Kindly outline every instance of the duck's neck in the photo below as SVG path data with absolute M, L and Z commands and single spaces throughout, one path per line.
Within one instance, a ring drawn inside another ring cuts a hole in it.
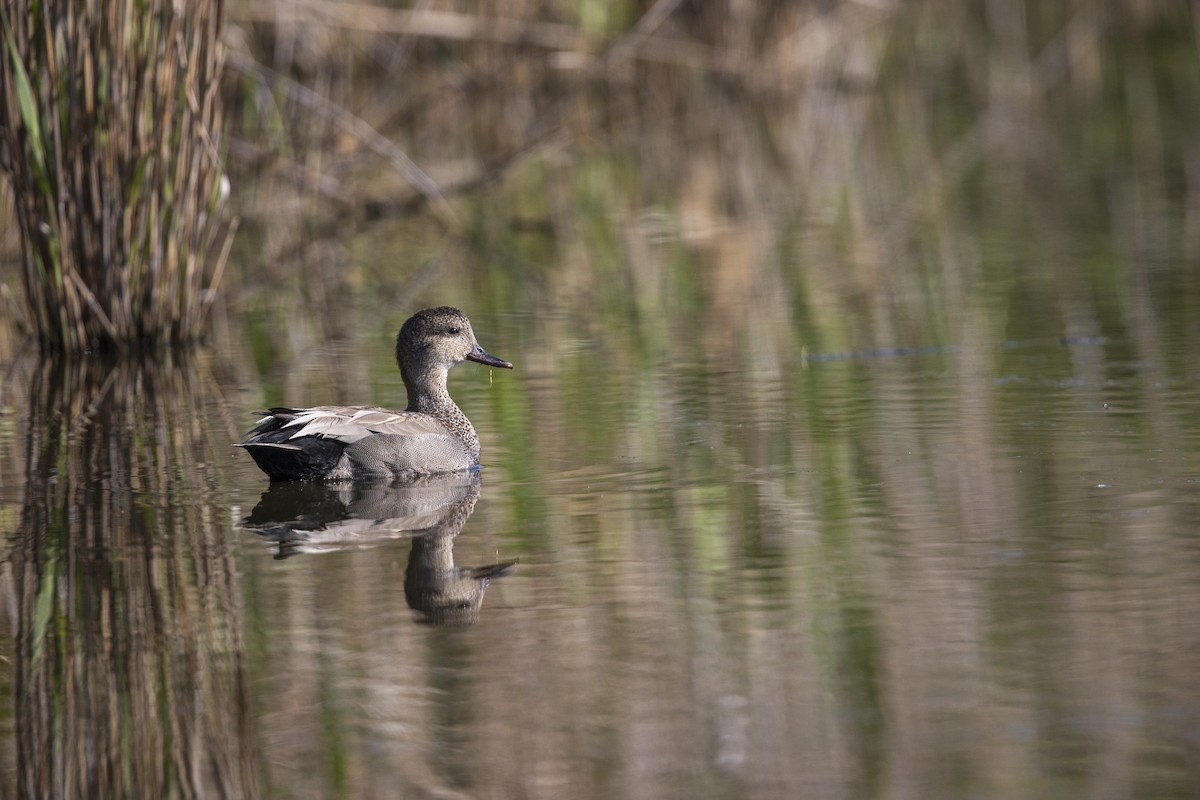
M 448 370 L 443 366 L 434 365 L 421 370 L 401 369 L 402 378 L 405 385 L 408 403 L 407 410 L 434 415 L 447 408 L 458 410 L 447 389 Z
M 461 440 L 474 460 L 478 460 L 480 447 L 477 435 L 470 421 L 453 400 L 447 390 L 448 369 L 441 366 L 432 366 L 422 371 L 401 370 L 408 400 L 407 411 L 427 414 L 437 419 Z

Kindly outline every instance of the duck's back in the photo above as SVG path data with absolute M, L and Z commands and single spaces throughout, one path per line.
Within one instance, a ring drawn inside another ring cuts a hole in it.
M 274 408 L 250 431 L 250 436 L 243 444 L 260 467 L 274 480 L 349 479 L 410 477 L 466 469 L 475 466 L 479 455 L 434 415 L 415 412 L 398 412 L 380 408 L 327 407 L 302 409 Z

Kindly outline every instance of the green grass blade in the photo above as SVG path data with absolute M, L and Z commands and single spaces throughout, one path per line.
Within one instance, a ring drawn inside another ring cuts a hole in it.
M 12 63 L 21 117 L 29 133 L 32 158 L 39 177 L 39 182 L 44 181 L 46 176 L 44 151 L 37 108 L 31 83 L 10 31 L 6 31 L 6 43 Z

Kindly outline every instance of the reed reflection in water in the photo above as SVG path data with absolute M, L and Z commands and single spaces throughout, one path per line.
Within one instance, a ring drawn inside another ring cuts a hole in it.
M 292 514 L 307 495 L 353 525 L 385 521 L 364 550 L 351 534 L 328 555 L 272 561 L 263 546 L 247 548 L 247 625 L 260 631 L 263 653 L 254 668 L 260 739 L 273 756 L 261 779 L 287 795 L 428 796 L 567 797 L 1006 797 L 1185 796 L 1198 783 L 1189 761 L 1200 701 L 1192 675 L 1200 649 L 1195 536 L 1200 511 L 1192 487 L 1200 459 L 1194 383 L 1172 364 L 1188 340 L 1175 324 L 1137 345 L 1107 337 L 1003 340 L 1001 326 L 952 347 L 826 353 L 801 367 L 787 357 L 704 362 L 682 338 L 669 364 L 636 354 L 633 335 L 616 327 L 573 339 L 561 317 L 511 315 L 482 323 L 529 368 L 493 385 L 465 374 L 455 392 L 485 437 L 485 483 L 467 525 L 454 540 L 457 561 L 475 565 L 520 557 L 520 569 L 493 586 L 476 624 L 455 630 L 414 624 L 400 586 L 418 543 L 386 538 L 427 523 L 386 521 L 455 505 L 459 495 L 390 512 L 364 487 L 272 487 L 262 495 Z M 332 370 L 379 363 L 380 403 L 395 386 L 385 338 L 289 375 L 314 387 L 335 385 Z
M 196 399 L 204 394 L 192 363 L 109 362 L 93 358 L 76 363 L 49 361 L 32 369 L 25 434 L 25 483 L 19 528 L 11 534 L 8 573 L 14 630 L 12 750 L 0 760 L 16 796 L 45 798 L 150 797 L 251 797 L 256 796 L 237 593 L 209 440 Z

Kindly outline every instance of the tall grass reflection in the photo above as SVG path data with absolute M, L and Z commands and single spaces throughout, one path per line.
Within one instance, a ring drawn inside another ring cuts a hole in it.
M 27 434 L 25 496 L 11 557 L 16 632 L 13 681 L 17 797 L 134 797 L 205 796 L 240 798 L 255 796 L 246 688 L 233 569 L 209 468 L 212 452 L 193 399 L 201 393 L 185 364 L 87 361 L 75 363 L 49 361 L 32 373 Z

